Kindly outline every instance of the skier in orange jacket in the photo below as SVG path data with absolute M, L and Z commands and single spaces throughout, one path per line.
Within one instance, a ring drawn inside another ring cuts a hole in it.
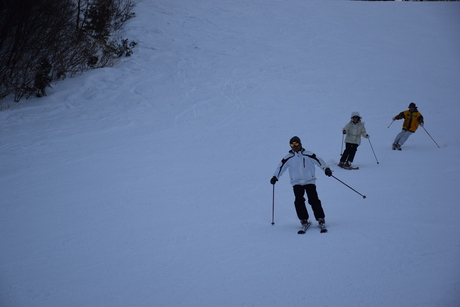
M 419 112 L 415 103 L 411 102 L 409 105 L 409 110 L 404 111 L 395 116 L 392 120 L 397 120 L 404 119 L 402 130 L 396 137 L 392 146 L 392 149 L 395 150 L 396 149 L 401 150 L 401 146 L 406 142 L 410 135 L 414 133 L 417 129 L 419 125 L 424 126 L 424 120 L 422 114 Z

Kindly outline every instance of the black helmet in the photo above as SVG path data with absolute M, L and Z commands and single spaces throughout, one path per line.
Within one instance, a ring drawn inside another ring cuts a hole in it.
M 417 107 L 415 103 L 413 102 L 411 102 L 408 107 L 409 108 L 415 108 L 416 110 Z
M 301 141 L 299 137 L 295 136 L 291 138 L 289 143 L 292 144 L 290 143 L 296 142 L 300 144 L 301 144 Z

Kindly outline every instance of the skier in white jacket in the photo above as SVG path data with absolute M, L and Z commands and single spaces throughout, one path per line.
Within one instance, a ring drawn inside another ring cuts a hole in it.
M 359 112 L 352 112 L 350 122 L 343 128 L 342 132 L 346 135 L 345 139 L 345 143 L 346 147 L 340 159 L 339 167 L 346 168 L 348 169 L 352 167 L 351 165 L 354 159 L 357 149 L 361 142 L 361 136 L 369 138 L 364 125 L 364 122 L 361 122 L 361 117 Z
M 295 207 L 297 215 L 302 225 L 308 224 L 309 215 L 305 203 L 304 193 L 306 192 L 308 198 L 308 202 L 311 206 L 316 220 L 317 220 L 321 226 L 325 224 L 325 216 L 320 199 L 318 197 L 316 188 L 315 165 L 324 170 L 327 176 L 333 176 L 329 166 L 321 158 L 317 157 L 314 153 L 303 148 L 299 137 L 295 136 L 290 139 L 290 145 L 292 149 L 281 161 L 277 167 L 274 175 L 269 182 L 274 185 L 285 171 L 289 168 L 290 180 L 295 196 Z

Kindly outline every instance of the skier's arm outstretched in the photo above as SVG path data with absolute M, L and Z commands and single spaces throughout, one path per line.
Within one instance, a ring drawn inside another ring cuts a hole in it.
M 313 163 L 323 170 L 325 172 L 326 176 L 332 176 L 332 172 L 329 167 L 327 163 L 321 158 L 316 156 L 316 154 L 312 153 L 310 153 L 306 155 L 311 159 L 312 159 Z

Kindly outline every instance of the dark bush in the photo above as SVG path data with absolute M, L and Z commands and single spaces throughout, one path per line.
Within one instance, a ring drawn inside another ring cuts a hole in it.
M 108 66 L 113 64 L 118 57 L 131 55 L 135 43 L 125 39 L 116 39 L 117 35 L 127 20 L 134 17 L 132 0 L 2 0 L 0 4 L 0 100 L 10 95 L 14 95 L 14 101 L 18 101 L 22 98 L 35 94 L 40 97 L 46 95 L 46 88 L 50 86 L 52 82 L 75 74 L 90 69 Z

